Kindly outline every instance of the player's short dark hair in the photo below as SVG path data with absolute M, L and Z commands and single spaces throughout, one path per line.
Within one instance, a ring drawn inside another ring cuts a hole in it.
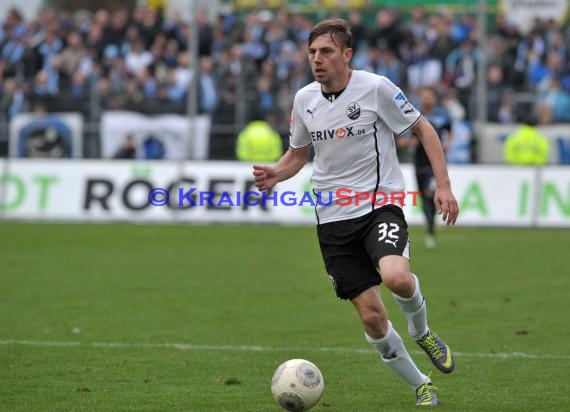
M 352 47 L 352 33 L 347 21 L 339 18 L 327 19 L 320 22 L 314 26 L 309 35 L 308 43 L 309 47 L 318 36 L 329 34 L 332 41 L 343 50 Z

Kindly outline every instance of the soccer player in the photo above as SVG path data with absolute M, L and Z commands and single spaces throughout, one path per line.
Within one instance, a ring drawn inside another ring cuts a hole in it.
M 436 247 L 435 229 L 435 222 L 436 208 L 434 200 L 435 179 L 431 164 L 427 154 L 422 144 L 420 144 L 416 136 L 412 135 L 407 138 L 402 138 L 398 141 L 400 146 L 407 146 L 413 148 L 413 158 L 418 189 L 421 193 L 423 211 L 426 221 L 426 234 L 424 238 L 424 246 L 428 249 L 432 249 Z M 430 87 L 424 87 L 419 89 L 419 108 L 423 117 L 427 119 L 432 125 L 443 142 L 444 146 L 448 146 L 451 140 L 451 118 L 446 109 L 438 105 L 438 98 L 436 90 Z
M 312 147 L 315 152 L 312 181 L 316 192 L 333 192 L 333 203 L 328 206 L 318 205 L 316 209 L 317 232 L 325 266 L 338 297 L 352 302 L 362 321 L 367 341 L 379 352 L 381 359 L 415 390 L 417 406 L 437 406 L 436 388 L 429 377 L 420 371 L 409 355 L 400 336 L 392 326 L 377 286 L 382 282 L 391 292 L 408 320 L 408 331 L 440 371 L 448 373 L 454 370 L 454 358 L 448 346 L 428 327 L 425 301 L 420 289 L 418 277 L 410 272 L 407 224 L 400 203 L 384 205 L 374 197 L 374 192 L 401 193 L 404 189 L 403 177 L 397 159 L 393 133 L 400 134 L 410 130 L 420 139 L 430 159 L 436 179 L 435 203 L 446 225 L 455 224 L 458 214 L 458 207 L 451 188 L 441 143 L 434 129 L 408 101 L 400 89 L 384 77 L 350 68 L 352 35 L 348 24 L 342 19 L 323 20 L 312 28 L 308 42 L 308 58 L 316 81 L 304 87 L 295 95 L 290 128 L 289 149 L 274 166 L 253 166 L 253 172 L 258 190 L 267 190 L 298 173 L 308 160 Z M 348 205 L 345 190 L 340 202 L 335 193 L 339 189 L 349 189 L 354 197 Z M 370 199 L 364 202 L 362 192 L 368 193 Z

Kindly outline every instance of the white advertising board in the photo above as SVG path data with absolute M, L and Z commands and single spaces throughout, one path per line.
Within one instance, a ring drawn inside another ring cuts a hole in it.
M 201 115 L 192 120 L 185 116 L 172 114 L 151 116 L 127 111 L 110 111 L 102 113 L 101 124 L 101 139 L 102 157 L 107 158 L 113 158 L 125 143 L 128 135 L 132 138 L 136 153 L 135 158 L 148 160 L 171 159 L 204 159 L 208 157 L 211 120 L 209 115 Z
M 0 161 L 0 216 L 4 219 L 85 221 L 212 222 L 229 222 L 301 224 L 315 224 L 314 201 L 309 197 L 311 166 L 306 166 L 296 177 L 277 185 L 269 197 L 257 191 L 253 181 L 251 165 L 237 162 L 194 162 L 79 160 L 58 161 L 54 160 L 11 159 Z M 449 167 L 454 191 L 460 206 L 458 225 L 481 226 L 531 226 L 570 227 L 570 168 L 549 166 L 544 168 L 468 165 Z M 409 223 L 413 225 L 424 223 L 420 204 L 411 207 L 412 197 L 407 197 L 405 211 Z M 402 166 L 407 192 L 416 190 L 413 167 L 407 164 Z M 164 190 L 168 193 L 169 203 L 164 205 Z

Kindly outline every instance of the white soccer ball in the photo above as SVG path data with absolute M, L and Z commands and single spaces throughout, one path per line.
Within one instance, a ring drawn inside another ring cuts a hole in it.
M 281 407 L 288 411 L 297 412 L 302 412 L 308 410 L 317 404 L 324 390 L 324 382 L 322 374 L 315 364 L 309 361 L 302 359 L 291 359 L 281 364 L 274 373 L 272 380 L 271 390 L 274 398 Z

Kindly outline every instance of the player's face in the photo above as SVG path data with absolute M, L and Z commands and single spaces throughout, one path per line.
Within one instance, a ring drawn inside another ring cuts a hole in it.
M 315 80 L 323 85 L 324 92 L 336 92 L 346 86 L 346 76 L 349 70 L 348 64 L 352 55 L 352 49 L 349 48 L 342 50 L 340 46 L 335 43 L 329 34 L 325 34 L 316 38 L 308 48 L 309 60 Z
M 423 111 L 432 109 L 436 106 L 437 102 L 437 98 L 431 90 L 421 90 L 420 95 L 419 93 L 421 107 Z

